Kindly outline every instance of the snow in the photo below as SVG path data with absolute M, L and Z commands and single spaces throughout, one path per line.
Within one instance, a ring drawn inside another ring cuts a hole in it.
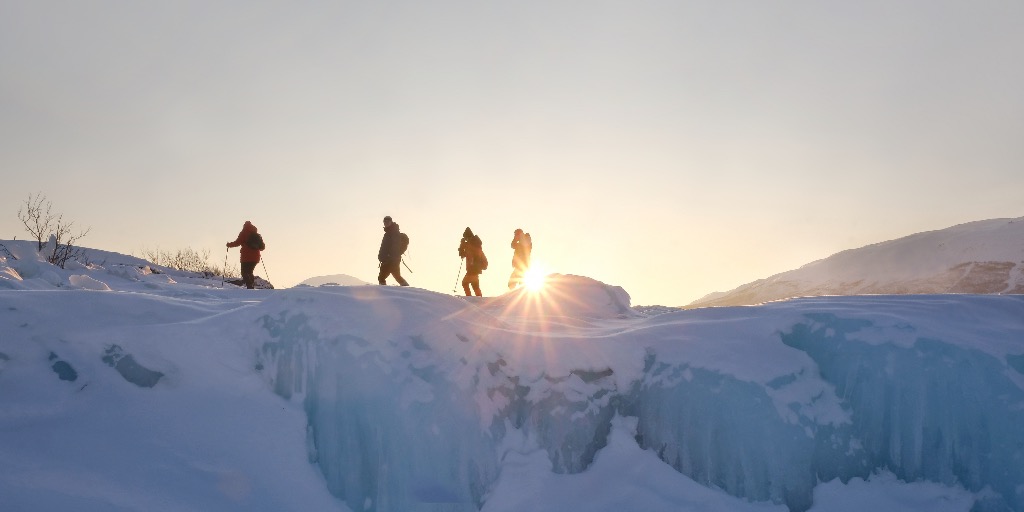
M 313 287 L 337 285 L 344 286 L 352 286 L 367 285 L 372 284 L 358 278 L 345 274 L 333 274 L 335 275 L 320 276 L 309 278 L 300 282 L 297 286 L 309 286 Z
M 189 273 L 160 268 L 137 258 L 89 249 L 89 263 L 62 270 L 41 260 L 30 242 L 2 241 L 0 255 L 0 490 L 4 510 L 244 510 L 507 511 L 516 510 L 667 511 L 1024 510 L 1024 297 L 1009 295 L 923 295 L 808 298 L 753 307 L 634 310 L 624 289 L 585 277 L 552 275 L 541 293 L 521 289 L 490 299 L 448 296 L 410 287 L 306 286 L 283 290 L 248 290 Z
M 68 282 L 70 286 L 83 289 L 102 291 L 109 291 L 112 289 L 104 283 L 86 275 L 73 275 L 68 277 Z
M 846 485 L 836 480 L 821 484 L 815 490 L 815 502 L 828 503 L 830 512 L 861 512 L 868 510 L 875 512 L 898 512 L 912 510 L 926 510 L 936 512 L 952 512 L 970 510 L 978 499 L 981 510 L 987 502 L 984 492 L 980 498 L 958 486 L 950 487 L 930 482 L 904 483 L 889 471 L 882 471 L 866 479 L 858 477 L 852 478 Z

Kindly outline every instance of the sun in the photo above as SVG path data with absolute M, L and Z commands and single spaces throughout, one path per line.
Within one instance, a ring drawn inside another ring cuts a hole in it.
M 537 292 L 544 288 L 546 278 L 546 274 L 543 269 L 537 266 L 531 266 L 525 273 L 523 277 L 523 284 L 527 289 L 528 291 Z

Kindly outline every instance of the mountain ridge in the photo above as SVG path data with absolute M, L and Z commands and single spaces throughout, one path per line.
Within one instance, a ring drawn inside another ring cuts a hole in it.
M 916 233 L 903 237 L 842 251 L 791 270 L 745 284 L 726 292 L 713 292 L 683 307 L 689 308 L 700 307 L 749 305 L 804 296 L 879 294 L 900 294 L 971 293 L 979 294 L 1024 293 L 1024 217 L 982 220 L 965 223 L 942 229 Z

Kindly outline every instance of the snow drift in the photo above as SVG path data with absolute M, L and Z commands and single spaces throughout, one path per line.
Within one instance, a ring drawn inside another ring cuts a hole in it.
M 311 277 L 305 280 L 295 286 L 309 286 L 313 287 L 326 286 L 351 286 L 370 285 L 370 283 L 355 277 L 345 274 L 336 274 L 332 275 Z

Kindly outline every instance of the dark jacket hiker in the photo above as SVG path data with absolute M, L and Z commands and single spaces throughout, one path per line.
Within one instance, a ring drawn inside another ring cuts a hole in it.
M 400 271 L 402 256 L 408 244 L 408 237 L 400 232 L 398 224 L 394 222 L 389 215 L 383 218 L 384 226 L 384 233 L 378 255 L 378 260 L 380 264 L 380 272 L 378 276 L 378 283 L 385 286 L 388 275 L 392 275 L 401 286 L 409 286 L 408 282 L 402 277 Z
M 473 295 L 470 290 L 471 286 L 477 297 L 482 295 L 479 282 L 479 274 L 488 267 L 487 259 L 482 248 L 482 241 L 479 236 L 475 235 L 468 226 L 464 231 L 458 251 L 461 258 L 465 258 L 466 262 L 466 275 L 461 283 L 467 296 Z

